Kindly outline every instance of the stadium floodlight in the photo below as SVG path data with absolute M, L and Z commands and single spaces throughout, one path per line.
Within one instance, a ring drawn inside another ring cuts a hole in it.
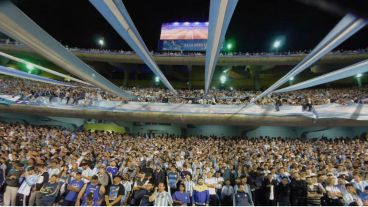
M 98 45 L 100 45 L 101 50 L 102 48 L 105 44 L 105 42 L 103 38 L 100 38 L 98 41 Z
M 225 83 L 227 79 L 228 78 L 224 75 L 221 75 L 220 78 L 220 82 L 221 84 L 225 84 Z
M 273 48 L 278 49 L 281 45 L 281 41 L 280 40 L 276 40 L 273 44 Z
M 292 81 L 294 80 L 294 77 L 290 77 L 289 80 Z
M 185 26 L 189 26 L 191 24 L 188 22 L 184 22 L 183 25 Z
M 157 76 L 155 76 L 154 80 L 156 84 L 160 82 L 160 78 Z
M 34 65 L 30 64 L 26 64 L 26 68 L 31 71 L 32 70 L 34 69 Z
M 174 22 L 173 25 L 175 26 L 177 26 L 181 23 L 177 22 Z
M 229 50 L 229 51 L 233 48 L 233 44 L 232 43 L 228 43 L 226 46 L 227 50 Z
M 360 73 L 356 75 L 356 78 L 358 78 L 362 77 L 362 74 Z

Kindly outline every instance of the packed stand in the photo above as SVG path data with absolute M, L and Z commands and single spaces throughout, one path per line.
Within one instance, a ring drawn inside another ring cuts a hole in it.
M 65 104 L 78 104 L 80 100 L 85 105 L 91 105 L 96 102 L 105 101 L 122 101 L 127 102 L 127 99 L 117 97 L 101 90 L 95 88 L 83 87 L 75 85 L 79 87 L 69 87 L 49 84 L 14 78 L 0 78 L 0 95 L 6 95 L 21 96 L 21 100 L 25 100 L 34 101 L 40 98 L 49 102 L 55 101 Z M 138 98 L 130 101 L 167 103 L 194 104 L 215 104 L 238 105 L 248 104 L 254 98 L 262 92 L 260 91 L 221 90 L 210 89 L 207 97 L 204 93 L 204 90 L 194 90 L 177 89 L 178 95 L 172 94 L 169 90 L 160 88 L 142 88 L 135 87 L 131 88 L 122 88 L 130 92 Z M 278 101 L 280 105 L 302 105 L 309 101 L 311 105 L 318 105 L 334 103 L 344 105 L 348 105 L 354 103 L 361 103 L 365 102 L 368 92 L 368 88 L 364 87 L 360 88 L 356 87 L 348 88 L 309 89 L 277 94 L 272 94 L 257 101 L 257 105 L 270 105 L 274 104 Z
M 228 90 L 210 90 L 205 98 L 204 90 L 177 90 L 178 94 L 177 96 L 173 95 L 169 90 L 158 88 L 129 88 L 125 90 L 129 90 L 132 91 L 134 95 L 138 97 L 138 101 L 143 102 L 179 103 L 192 104 L 225 104 L 229 105 L 231 104 L 235 105 L 248 104 L 254 98 L 262 92 L 260 91 L 250 91 Z M 340 88 L 332 89 L 334 88 L 322 89 L 309 89 L 277 94 L 277 93 L 271 95 L 263 98 L 257 101 L 257 105 L 267 105 L 274 104 L 277 99 L 280 99 L 282 104 L 289 105 L 302 105 L 309 99 L 312 105 L 320 105 L 334 103 L 344 105 L 355 103 L 362 103 L 367 96 L 368 88 L 356 88 Z
M 273 52 L 220 52 L 220 56 L 233 56 L 254 57 L 262 57 L 285 56 L 297 56 L 310 54 L 311 50 L 301 50 L 297 51 Z M 126 55 L 135 55 L 134 51 L 115 50 L 96 48 L 92 48 L 86 49 L 84 48 L 70 47 L 67 45 L 64 46 L 70 51 L 75 52 L 87 53 L 110 54 L 117 55 L 121 54 Z M 200 56 L 205 57 L 205 52 L 170 51 L 150 51 L 151 55 L 160 56 Z M 334 55 L 346 55 L 363 54 L 368 52 L 368 49 L 364 48 L 365 49 L 347 50 L 338 50 L 332 51 L 327 54 Z M 16 41 L 8 39 L 0 39 L 0 44 L 13 45 L 19 47 L 26 47 L 26 45 Z
M 84 104 L 89 105 L 94 101 L 111 100 L 121 100 L 103 91 L 99 90 L 95 88 L 83 87 L 77 84 L 74 85 L 77 87 L 70 87 L 50 84 L 27 80 L 16 78 L 4 78 L 0 77 L 0 95 L 5 95 L 20 96 L 20 100 L 27 101 L 35 101 L 43 98 L 49 102 L 56 101 L 69 105 L 77 105 L 82 99 Z
M 54 128 L 16 124 L 0 123 L 0 139 L 1 143 L 0 162 L 0 182 L 3 201 L 0 205 L 21 205 L 25 206 L 40 205 L 86 205 L 91 206 L 110 205 L 156 206 L 179 205 L 244 206 L 261 205 L 368 205 L 368 142 L 367 138 L 307 139 L 298 139 L 264 138 L 250 139 L 243 137 L 224 138 L 216 137 L 136 136 L 123 134 L 100 132 L 71 131 Z

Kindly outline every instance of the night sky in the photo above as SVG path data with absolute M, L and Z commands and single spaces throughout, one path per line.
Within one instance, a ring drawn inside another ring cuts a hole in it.
M 226 38 L 236 42 L 234 50 L 245 52 L 271 52 L 271 44 L 278 37 L 285 38 L 285 43 L 279 51 L 294 51 L 311 49 L 325 36 L 342 17 L 313 6 L 307 5 L 295 0 L 259 0 L 255 1 L 239 0 L 227 33 Z M 52 36 L 63 44 L 71 47 L 90 48 L 98 48 L 97 39 L 103 36 L 107 44 L 105 48 L 131 50 L 128 46 L 90 3 L 86 0 L 14 0 L 17 6 Z M 157 50 L 161 24 L 165 22 L 184 21 L 208 21 L 209 4 L 210 0 L 122 0 L 149 50 Z M 367 26 L 339 47 L 343 49 L 353 49 L 366 48 L 368 44 L 368 31 Z M 350 0 L 356 4 L 363 1 Z

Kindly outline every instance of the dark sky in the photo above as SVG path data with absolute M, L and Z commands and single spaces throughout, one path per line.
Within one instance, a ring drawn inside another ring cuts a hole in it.
M 272 43 L 278 36 L 286 39 L 281 51 L 293 51 L 311 49 L 325 36 L 342 17 L 313 6 L 306 5 L 297 0 L 239 0 L 225 39 L 236 41 L 235 50 L 245 52 L 270 52 Z M 118 49 L 131 50 L 98 12 L 87 0 L 14 0 L 17 6 L 57 40 L 72 47 L 89 48 L 98 48 L 96 41 L 99 37 L 104 37 L 108 49 Z M 208 21 L 209 4 L 210 0 L 122 0 L 147 46 L 151 50 L 157 50 L 161 24 L 165 22 L 184 21 Z M 366 48 L 368 44 L 368 29 L 366 28 L 356 34 L 338 48 L 351 49 Z M 359 3 L 360 1 L 351 0 Z

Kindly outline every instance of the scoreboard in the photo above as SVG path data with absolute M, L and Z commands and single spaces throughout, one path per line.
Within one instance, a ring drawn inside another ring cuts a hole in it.
M 160 40 L 160 44 L 159 48 L 163 51 L 205 51 L 207 43 L 208 35 L 208 22 L 175 22 L 171 23 L 166 23 L 162 24 L 161 31 Z

